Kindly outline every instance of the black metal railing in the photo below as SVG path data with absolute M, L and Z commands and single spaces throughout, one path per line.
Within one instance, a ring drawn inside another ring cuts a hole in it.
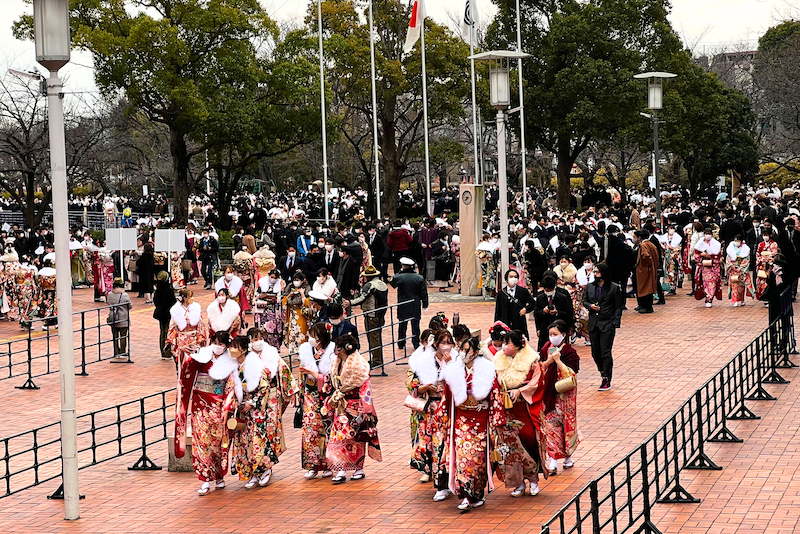
M 82 415 L 77 418 L 78 438 L 78 462 L 81 469 L 128 454 L 141 452 L 141 457 L 128 469 L 135 470 L 161 470 L 147 455 L 147 448 L 168 438 L 168 425 L 174 421 L 172 410 L 175 405 L 175 387 L 148 396 Z M 55 422 L 5 438 L 0 438 L 0 482 L 4 487 L 0 492 L 0 498 L 4 497 L 60 477 L 62 473 L 61 464 L 60 422 Z M 394 333 L 394 328 L 404 321 L 396 321 L 396 309 L 399 303 L 365 313 L 386 312 L 389 317 L 388 323 L 380 326 L 380 330 L 391 329 L 390 341 L 381 344 L 381 348 L 391 347 L 391 357 L 371 364 L 372 369 L 380 369 L 383 374 L 385 364 L 401 362 L 409 354 L 406 348 L 400 349 L 396 343 L 401 340 L 410 343 L 411 335 L 401 338 Z M 300 363 L 296 352 L 283 357 L 293 369 Z M 63 485 L 48 498 L 63 498 Z M 362 345 L 362 352 L 369 351 L 369 343 L 365 341 Z M 359 337 L 366 340 L 366 332 Z M 364 313 L 350 317 L 363 317 Z
M 727 420 L 759 419 L 746 405 L 747 401 L 776 399 L 764 389 L 764 384 L 784 384 L 788 382 L 777 372 L 779 368 L 797 367 L 788 358 L 795 348 L 791 299 L 788 290 L 782 294 L 781 315 L 728 362 L 681 405 L 668 420 L 639 446 L 583 488 L 549 520 L 542 527 L 542 534 L 557 532 L 561 534 L 612 532 L 625 532 L 635 527 L 637 532 L 659 532 L 652 521 L 651 510 L 654 503 L 696 503 L 700 501 L 681 484 L 680 475 L 683 469 L 722 470 L 705 452 L 705 443 L 737 443 L 742 441 L 727 427 Z
M 58 341 L 57 317 L 33 318 L 26 333 L 19 339 L 13 339 L 0 343 L 0 380 L 26 376 L 26 381 L 18 389 L 39 389 L 32 379 L 59 371 L 57 360 L 59 354 Z M 85 369 L 88 364 L 106 360 L 122 363 L 133 363 L 130 357 L 130 328 L 123 329 L 115 328 L 108 318 L 113 316 L 114 310 L 127 305 L 117 304 L 73 313 L 75 361 L 78 376 L 89 376 Z

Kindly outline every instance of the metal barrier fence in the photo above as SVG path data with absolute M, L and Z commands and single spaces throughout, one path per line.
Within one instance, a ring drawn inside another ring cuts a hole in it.
M 122 214 L 118 213 L 113 221 L 108 220 L 103 212 L 76 210 L 68 210 L 68 219 L 70 227 L 79 226 L 84 226 L 93 230 L 119 227 L 122 220 Z M 7 222 L 10 226 L 15 224 L 22 228 L 25 223 L 25 217 L 23 213 L 19 212 L 2 211 L 0 214 L 0 225 Z M 43 216 L 42 223 L 48 224 L 52 224 L 53 219 L 53 215 L 52 211 L 46 211 Z M 132 217 L 134 221 L 147 215 L 140 213 L 132 213 Z
M 39 389 L 32 379 L 59 371 L 57 360 L 59 352 L 58 343 L 58 331 L 55 325 L 58 317 L 34 318 L 24 337 L 0 343 L 0 380 L 26 376 L 26 382 L 19 389 Z M 107 320 L 114 309 L 126 305 L 117 304 L 88 310 L 73 312 L 74 334 L 74 341 L 77 375 L 88 376 L 86 365 L 110 359 L 118 363 L 134 363 L 130 358 L 130 327 L 122 331 L 113 327 Z M 119 347 L 119 351 L 113 350 L 116 343 Z M 47 330 L 41 331 L 41 326 L 46 326 Z
M 704 384 L 657 430 L 643 443 L 587 485 L 542 526 L 542 534 L 558 533 L 563 534 L 611 531 L 619 534 L 635 527 L 637 533 L 660 533 L 651 518 L 652 503 L 695 503 L 700 502 L 681 484 L 680 474 L 683 469 L 722 470 L 705 452 L 705 442 L 734 443 L 742 441 L 727 426 L 727 420 L 760 419 L 745 405 L 746 401 L 777 400 L 764 389 L 764 384 L 784 384 L 788 382 L 777 372 L 779 368 L 798 367 L 788 359 L 795 347 L 791 299 L 787 290 L 782 296 L 782 314 Z
M 128 469 L 133 470 L 161 470 L 147 455 L 147 448 L 168 438 L 168 426 L 174 419 L 172 409 L 175 405 L 175 387 L 148 396 L 85 414 L 77 417 L 78 439 L 78 461 L 80 470 L 127 454 L 141 452 L 141 457 Z M 60 423 L 56 422 L 4 438 L 0 438 L 0 482 L 4 487 L 0 494 L 2 498 L 60 477 L 61 473 Z M 399 341 L 409 341 L 413 336 L 395 336 L 394 328 L 407 321 L 395 321 L 397 304 L 385 307 L 390 320 L 379 329 L 392 329 L 391 342 L 381 343 L 381 348 L 392 347 L 391 359 L 385 358 L 383 362 L 372 362 L 371 369 L 381 369 L 381 376 L 385 375 L 384 366 L 389 363 L 398 363 L 408 356 L 407 349 L 396 346 Z M 290 367 L 295 368 L 299 363 L 299 356 L 294 352 L 283 357 Z M 48 498 L 63 498 L 63 484 Z M 368 342 L 362 345 L 362 353 L 367 352 Z M 366 341 L 366 332 L 358 336 Z M 363 317 L 363 313 L 352 317 Z

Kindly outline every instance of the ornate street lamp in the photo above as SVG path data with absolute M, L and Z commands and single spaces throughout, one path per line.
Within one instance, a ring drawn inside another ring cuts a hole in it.
M 74 358 L 69 232 L 67 205 L 67 187 L 62 82 L 58 76 L 58 70 L 70 61 L 69 0 L 33 0 L 36 60 L 51 72 L 46 84 L 47 91 L 54 240 L 56 263 L 56 290 L 59 310 L 58 319 L 58 334 L 61 393 L 61 434 L 63 491 L 65 506 L 65 520 L 79 519 L 79 497 L 78 479 Z
M 654 173 L 656 204 L 656 212 L 657 226 L 661 227 L 661 201 L 659 171 L 659 163 L 660 157 L 658 141 L 658 112 L 663 108 L 663 86 L 664 80 L 677 77 L 676 74 L 665 72 L 649 72 L 635 75 L 635 79 L 648 79 L 648 107 L 652 112 L 652 114 L 646 114 L 642 113 L 642 115 L 652 120 L 654 140 Z

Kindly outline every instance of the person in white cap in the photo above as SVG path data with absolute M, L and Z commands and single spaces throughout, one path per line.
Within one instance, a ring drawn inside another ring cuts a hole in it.
M 426 283 L 422 276 L 414 271 L 415 261 L 405 256 L 399 260 L 402 267 L 401 273 L 395 275 L 390 282 L 391 286 L 397 289 L 397 317 L 400 322 L 398 329 L 398 347 L 402 350 L 405 346 L 407 327 L 410 321 L 412 332 L 412 344 L 415 350 L 419 345 L 420 325 L 422 311 L 428 307 L 428 295 Z

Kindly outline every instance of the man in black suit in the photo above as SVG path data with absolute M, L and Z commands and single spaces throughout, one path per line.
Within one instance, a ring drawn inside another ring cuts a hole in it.
M 527 318 L 527 314 L 534 310 L 535 304 L 534 300 L 530 292 L 526 288 L 518 286 L 519 278 L 517 271 L 513 270 L 508 270 L 505 274 L 506 286 L 497 293 L 494 320 L 503 322 L 512 330 L 519 330 L 523 332 L 526 338 L 530 338 L 528 331 Z
M 786 229 L 780 233 L 779 240 L 779 248 L 790 268 L 789 277 L 791 280 L 791 293 L 793 301 L 796 297 L 798 284 L 798 278 L 800 275 L 800 234 L 795 227 L 795 220 L 790 218 L 785 221 Z
M 423 277 L 415 272 L 414 267 L 416 263 L 408 257 L 403 257 L 399 260 L 402 267 L 401 272 L 393 276 L 390 285 L 397 289 L 397 319 L 400 323 L 398 327 L 398 347 L 402 350 L 405 346 L 407 328 L 410 322 L 412 333 L 412 344 L 415 350 L 419 345 L 421 312 L 427 308 L 429 303 L 426 283 Z
M 281 274 L 281 277 L 285 280 L 291 280 L 292 276 L 300 267 L 300 262 L 296 255 L 296 249 L 294 245 L 289 245 L 287 248 L 287 255 L 280 258 L 278 262 L 277 267 Z
M 602 379 L 599 391 L 605 391 L 611 388 L 611 383 L 613 371 L 613 360 L 612 351 L 616 330 L 620 326 L 625 299 L 622 291 L 619 286 L 610 280 L 611 273 L 609 267 L 605 264 L 597 264 L 593 270 L 594 282 L 589 283 L 584 294 L 583 306 L 589 311 L 588 327 L 590 338 L 592 356 L 601 375 Z
M 719 240 L 721 243 L 723 249 L 734 240 L 735 235 L 744 235 L 744 230 L 741 222 L 735 219 L 733 210 L 727 210 L 725 213 L 725 218 L 720 227 L 719 236 Z
M 324 249 L 321 249 L 322 255 L 320 266 L 326 268 L 334 279 L 335 280 L 338 276 L 340 264 L 340 258 L 337 250 L 332 238 L 328 237 L 325 242 Z
M 331 340 L 335 340 L 343 335 L 350 334 L 357 338 L 358 338 L 358 333 L 357 329 L 348 319 L 344 318 L 344 311 L 342 305 L 334 302 L 328 305 L 327 309 L 328 323 L 332 325 L 331 336 Z
M 571 328 L 574 323 L 574 314 L 571 299 L 566 291 L 562 292 L 556 289 L 557 279 L 550 270 L 543 278 L 541 284 L 543 290 L 539 292 L 535 299 L 534 316 L 538 339 L 538 346 L 537 350 L 541 350 L 544 345 L 549 339 L 549 327 L 556 319 L 561 319 Z
M 367 229 L 367 234 L 366 238 L 368 247 L 370 251 L 372 260 L 371 262 L 373 266 L 380 269 L 382 265 L 382 262 L 386 246 L 382 237 L 378 234 L 376 226 L 374 224 L 370 224 Z

